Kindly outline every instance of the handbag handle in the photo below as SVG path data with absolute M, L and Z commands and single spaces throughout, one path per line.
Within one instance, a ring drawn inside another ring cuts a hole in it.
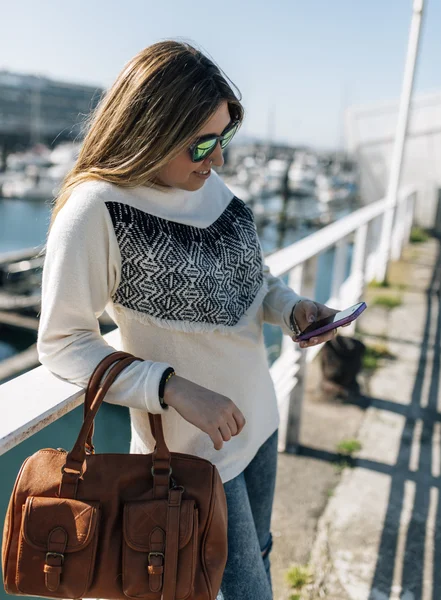
M 122 351 L 114 352 L 102 359 L 96 367 L 89 379 L 83 406 L 83 420 L 85 420 L 89 409 L 93 400 L 97 393 L 102 379 L 104 375 L 111 365 L 122 358 L 131 356 L 130 354 Z M 93 443 L 94 424 L 93 422 L 86 441 L 86 451 L 93 454 L 95 450 Z
M 78 480 L 82 473 L 83 465 L 86 455 L 86 443 L 90 436 L 95 417 L 110 387 L 121 371 L 127 366 L 136 360 L 143 360 L 127 353 L 113 353 L 98 365 L 93 374 L 93 382 L 91 377 L 88 388 L 88 401 L 91 397 L 91 393 L 97 390 L 89 406 L 86 407 L 86 414 L 76 442 L 73 448 L 67 455 L 65 464 L 62 470 L 62 479 L 60 487 L 60 497 L 75 497 Z M 153 463 L 152 472 L 154 479 L 155 497 L 157 492 L 163 492 L 165 477 L 167 481 L 171 470 L 170 466 L 171 456 L 163 435 L 161 415 L 149 415 L 149 419 L 156 445 L 153 455 Z M 96 383 L 110 365 L 113 364 L 101 385 Z
M 142 359 L 124 351 L 116 351 L 102 359 L 93 372 L 90 378 L 85 395 L 84 406 L 84 415 L 83 420 L 85 420 L 92 402 L 100 388 L 103 377 L 106 372 L 112 364 L 124 358 L 129 357 L 142 361 Z M 161 416 L 149 413 L 149 421 L 152 433 L 156 443 L 156 448 L 155 450 L 157 459 L 162 459 L 168 461 L 168 456 L 169 452 L 164 437 Z M 93 442 L 94 422 L 93 421 L 85 443 L 87 453 L 95 453 Z

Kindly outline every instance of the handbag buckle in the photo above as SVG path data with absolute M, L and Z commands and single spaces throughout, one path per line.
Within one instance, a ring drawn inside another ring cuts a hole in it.
M 153 552 L 149 552 L 148 556 L 148 560 L 150 563 L 150 560 L 151 556 L 162 557 L 164 560 L 164 553 L 155 551 L 151 551 Z
M 64 554 L 52 551 L 48 551 L 46 554 L 46 560 L 47 562 L 49 558 L 60 558 L 61 560 L 61 564 L 64 564 Z

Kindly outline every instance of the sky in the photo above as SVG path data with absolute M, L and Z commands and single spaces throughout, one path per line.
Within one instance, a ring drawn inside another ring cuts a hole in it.
M 180 38 L 193 43 L 213 58 L 240 89 L 246 112 L 242 133 L 255 137 L 325 148 L 341 147 L 343 142 L 343 113 L 347 106 L 395 100 L 400 95 L 412 9 L 412 0 L 226 0 L 215 2 L 186 2 L 179 0 L 79 0 L 68 2 L 52 0 L 7 0 L 2 5 L 2 30 L 0 38 L 0 68 L 23 73 L 35 73 L 62 80 L 92 84 L 104 87 L 110 86 L 127 61 L 143 48 L 159 40 Z M 425 0 L 425 15 L 415 87 L 415 93 L 441 90 L 441 0 Z

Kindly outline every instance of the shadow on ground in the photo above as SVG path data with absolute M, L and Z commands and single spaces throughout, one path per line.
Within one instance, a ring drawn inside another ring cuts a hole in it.
M 402 561 L 401 589 L 407 592 L 401 596 L 402 600 L 421 600 L 423 596 L 424 578 L 428 576 L 425 561 L 432 560 L 431 600 L 441 600 L 441 499 L 441 489 L 440 457 L 433 454 L 438 449 L 441 417 L 439 410 L 440 368 L 441 364 L 441 254 L 439 248 L 429 287 L 426 291 L 426 316 L 418 363 L 418 367 L 413 386 L 410 403 L 406 405 L 362 395 L 353 399 L 352 403 L 364 409 L 370 406 L 398 414 L 406 419 L 402 433 L 396 462 L 392 465 L 366 459 L 346 458 L 348 466 L 359 467 L 388 475 L 390 479 L 390 489 L 370 594 L 370 600 L 388 600 L 394 593 L 394 578 L 396 565 Z M 337 464 L 343 457 L 337 453 L 302 445 L 299 451 L 300 455 Z M 404 541 L 399 542 L 400 524 L 406 521 L 405 507 L 406 487 L 412 481 L 414 493 L 410 513 L 407 518 L 408 526 Z M 412 444 L 416 438 L 421 442 L 417 464 L 410 468 Z M 428 526 L 429 516 L 433 526 L 429 540 Z M 430 335 L 434 329 L 434 339 L 430 343 Z M 433 360 L 428 360 L 429 352 Z

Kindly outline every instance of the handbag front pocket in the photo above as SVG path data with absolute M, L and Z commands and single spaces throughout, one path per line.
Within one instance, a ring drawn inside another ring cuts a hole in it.
M 123 563 L 122 567 L 123 593 L 130 598 L 143 598 L 147 600 L 160 600 L 162 593 L 164 577 L 167 568 L 165 561 L 167 536 L 166 532 L 168 501 L 164 499 L 125 503 L 124 510 L 123 533 Z M 198 512 L 194 500 L 182 500 L 180 511 L 177 572 L 176 595 L 176 600 L 184 600 L 192 594 L 197 557 L 198 537 Z
M 28 497 L 24 505 L 20 535 L 20 543 L 17 567 L 17 587 L 22 593 L 36 596 L 70 598 L 83 598 L 90 586 L 93 574 L 98 537 L 99 503 L 83 501 L 68 498 Z

